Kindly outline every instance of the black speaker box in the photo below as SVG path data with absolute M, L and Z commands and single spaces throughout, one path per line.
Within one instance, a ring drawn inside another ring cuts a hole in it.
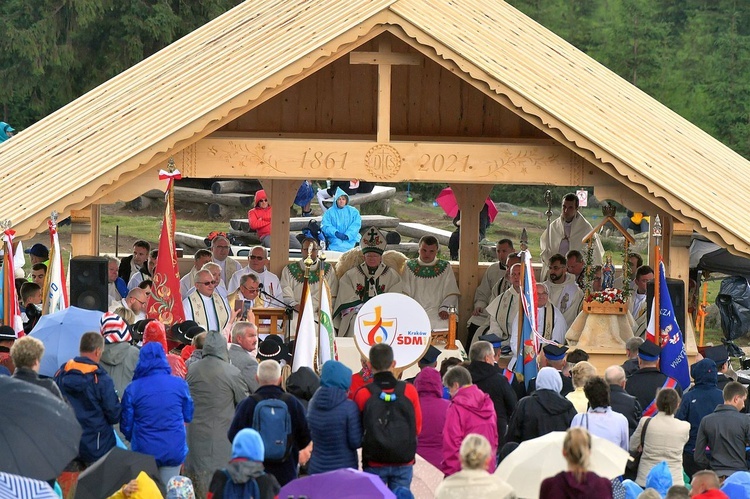
M 684 281 L 679 279 L 667 278 L 667 284 L 677 322 L 684 336 L 686 319 L 686 311 Z M 654 294 L 654 283 L 650 282 L 647 286 L 647 309 L 648 317 L 651 318 L 652 306 L 652 302 Z
M 80 256 L 70 259 L 70 305 L 84 309 L 106 312 L 108 307 L 108 261 L 107 257 Z

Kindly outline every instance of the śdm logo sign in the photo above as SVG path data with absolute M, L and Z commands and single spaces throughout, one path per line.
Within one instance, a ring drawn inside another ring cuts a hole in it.
M 430 321 L 425 311 L 415 300 L 400 293 L 386 293 L 370 298 L 361 308 L 356 317 L 354 339 L 358 348 L 363 355 L 367 356 L 371 347 L 377 344 L 387 344 L 393 348 L 397 368 L 409 366 L 421 358 L 430 343 L 431 331 Z

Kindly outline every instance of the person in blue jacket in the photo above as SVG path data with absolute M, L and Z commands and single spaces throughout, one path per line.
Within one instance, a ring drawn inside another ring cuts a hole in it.
M 10 125 L 4 122 L 0 121 L 0 143 L 4 142 L 13 136 L 15 131 Z
M 123 434 L 131 443 L 131 450 L 154 456 L 161 475 L 162 483 L 167 483 L 172 476 L 177 476 L 188 452 L 185 424 L 192 422 L 194 407 L 188 386 L 185 380 L 172 375 L 163 347 L 159 342 L 152 342 L 144 345 L 140 352 L 139 360 L 134 373 L 133 380 L 125 389 L 122 401 L 122 412 L 120 420 L 120 428 Z
M 341 362 L 330 360 L 323 365 L 320 381 L 321 385 L 310 402 L 308 408 L 308 424 L 313 442 L 313 450 L 308 467 L 308 473 L 313 474 L 326 472 L 348 467 L 358 469 L 357 449 L 361 446 L 363 432 L 360 417 L 360 413 L 356 403 L 347 398 L 353 372 Z
M 322 218 L 321 229 L 325 236 L 327 241 L 327 249 L 343 252 L 353 248 L 360 241 L 361 217 L 358 211 L 354 208 L 348 205 L 349 197 L 341 188 L 337 188 L 334 198 L 332 208 L 326 211 Z
M 82 335 L 79 344 L 79 355 L 68 361 L 59 369 L 54 378 L 64 398 L 72 407 L 83 430 L 77 459 L 86 465 L 92 464 L 115 446 L 116 442 L 113 425 L 119 422 L 121 406 L 116 393 L 113 380 L 99 364 L 104 349 L 104 339 L 99 332 L 87 332 Z
M 675 417 L 679 419 L 690 423 L 689 439 L 683 450 L 683 468 L 688 477 L 692 478 L 693 474 L 703 468 L 693 460 L 693 453 L 701 420 L 706 416 L 714 412 L 717 406 L 724 403 L 722 391 L 718 387 L 718 368 L 713 360 L 705 358 L 691 366 L 691 375 L 694 381 L 694 387 L 685 393 Z

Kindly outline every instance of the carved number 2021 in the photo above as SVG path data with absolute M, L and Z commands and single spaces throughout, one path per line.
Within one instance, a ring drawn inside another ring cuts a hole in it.
M 422 154 L 420 158 L 420 163 L 418 171 L 430 172 L 428 171 L 439 172 L 443 171 L 448 172 L 466 172 L 469 167 L 469 156 L 467 155 L 462 158 L 455 154 L 451 154 L 447 156 L 440 154 L 433 155 L 427 154 Z

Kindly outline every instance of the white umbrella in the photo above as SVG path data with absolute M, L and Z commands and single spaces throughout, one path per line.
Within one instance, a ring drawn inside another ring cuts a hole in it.
M 543 436 L 523 442 L 500 463 L 495 473 L 513 487 L 518 497 L 523 498 L 538 499 L 541 482 L 546 478 L 551 477 L 567 469 L 567 463 L 562 454 L 563 442 L 566 432 L 552 432 Z M 592 435 L 592 450 L 589 462 L 589 470 L 600 476 L 612 479 L 623 474 L 630 454 L 618 446 L 605 439 Z

